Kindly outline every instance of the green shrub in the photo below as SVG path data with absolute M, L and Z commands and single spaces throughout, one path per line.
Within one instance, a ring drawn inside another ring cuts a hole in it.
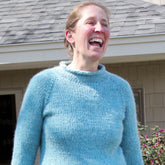
M 143 135 L 142 131 L 146 130 L 146 127 L 142 125 L 139 125 L 140 138 L 141 146 L 141 147 L 143 158 L 145 165 L 165 165 L 165 129 L 160 129 L 160 127 L 158 126 L 153 127 L 155 128 L 151 128 L 152 132 L 150 136 L 146 135 Z

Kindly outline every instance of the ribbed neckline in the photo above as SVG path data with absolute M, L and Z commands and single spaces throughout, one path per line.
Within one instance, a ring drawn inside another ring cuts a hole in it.
M 61 61 L 59 64 L 60 68 L 61 66 L 65 71 L 75 74 L 80 75 L 84 76 L 82 75 L 87 76 L 94 76 L 102 74 L 105 70 L 105 69 L 104 65 L 100 64 L 98 66 L 99 69 L 96 71 L 88 71 L 74 70 L 68 67 L 68 63 L 69 64 L 72 62 L 70 61 Z

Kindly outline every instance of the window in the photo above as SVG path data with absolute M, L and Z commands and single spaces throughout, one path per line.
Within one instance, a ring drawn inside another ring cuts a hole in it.
M 7 94 L 5 95 L 0 95 L 0 135 L 0 165 L 9 165 L 11 160 L 12 151 L 13 145 L 13 139 L 16 122 L 16 110 L 15 95 L 13 94 Z
M 136 107 L 138 121 L 142 124 L 144 124 L 144 108 L 143 93 L 143 89 L 141 88 L 134 88 L 133 91 L 135 99 Z

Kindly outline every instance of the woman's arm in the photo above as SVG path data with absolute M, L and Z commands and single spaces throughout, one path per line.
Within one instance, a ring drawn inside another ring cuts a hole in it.
M 47 92 L 50 91 L 46 88 L 50 87 L 47 85 L 48 83 L 43 75 L 44 74 L 38 74 L 32 78 L 25 93 L 23 101 L 18 119 L 15 133 L 14 144 L 12 159 L 11 165 L 34 165 L 35 160 L 36 158 L 36 154 L 40 143 L 42 126 L 42 114 L 44 107 L 46 94 L 46 90 Z
M 129 83 L 126 89 L 124 93 L 123 91 L 123 98 L 125 101 L 126 110 L 125 114 L 125 118 L 123 123 L 124 125 L 124 129 L 122 141 L 122 146 L 125 157 L 127 164 L 128 165 L 143 165 L 142 155 L 141 153 L 139 137 L 138 133 L 137 124 L 136 110 L 134 97 L 130 85 L 129 87 Z

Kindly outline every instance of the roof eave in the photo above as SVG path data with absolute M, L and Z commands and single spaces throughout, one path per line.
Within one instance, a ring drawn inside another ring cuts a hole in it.
M 65 49 L 62 42 L 43 42 L 41 43 L 35 43 L 15 45 L 10 45 L 0 46 L 0 70 L 11 70 L 24 69 L 41 68 L 45 68 L 50 67 L 57 64 L 60 60 L 69 60 L 70 58 Z M 134 36 L 129 36 L 111 37 L 109 43 L 106 53 L 104 57 L 101 61 L 101 63 L 113 63 L 136 62 L 148 61 L 159 60 L 165 60 L 165 33 L 154 34 Z

